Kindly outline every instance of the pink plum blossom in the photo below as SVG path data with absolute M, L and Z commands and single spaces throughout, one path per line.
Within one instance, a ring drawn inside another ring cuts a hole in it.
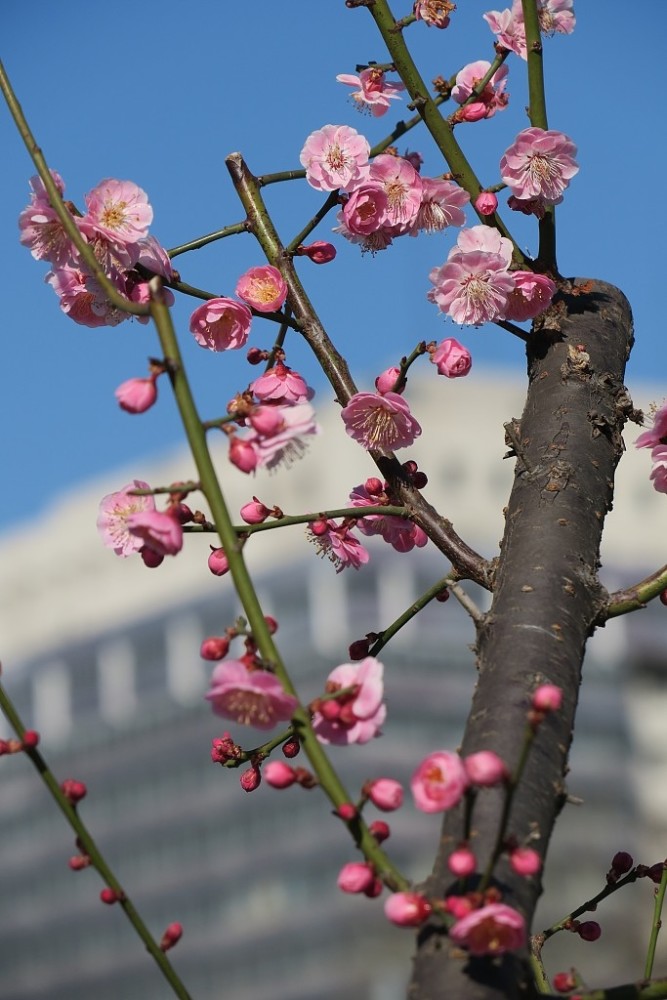
M 341 413 L 347 434 L 368 450 L 379 449 L 395 449 L 410 446 L 421 433 L 421 427 L 410 411 L 408 404 L 398 393 L 390 392 L 379 394 L 361 392 L 353 395 Z
M 368 182 L 360 185 L 353 191 L 345 203 L 339 218 L 350 233 L 356 236 L 367 236 L 380 230 L 383 226 L 388 225 L 388 198 L 382 187 L 377 182 Z
M 137 263 L 168 280 L 174 279 L 175 270 L 167 253 L 155 237 L 149 235 L 137 242 L 136 247 L 138 254 Z M 169 289 L 164 289 L 166 294 Z
M 397 228 L 399 232 L 404 232 L 415 219 L 421 205 L 423 184 L 420 176 L 406 159 L 388 154 L 379 154 L 372 163 L 369 170 L 369 180 L 380 185 L 387 197 L 386 224 Z
M 507 105 L 509 96 L 505 92 L 506 80 L 508 73 L 508 68 L 504 63 L 494 74 L 481 93 L 475 95 L 475 102 L 483 104 L 485 118 L 493 117 L 497 109 L 502 111 Z M 465 66 L 457 75 L 455 85 L 452 89 L 451 96 L 458 104 L 464 104 L 471 96 L 491 67 L 490 62 L 483 60 L 479 60 Z
M 375 880 L 375 873 L 372 865 L 366 862 L 352 862 L 344 865 L 340 871 L 337 880 L 337 884 L 340 889 L 347 893 L 363 893 L 372 886 Z
M 507 184 L 516 198 L 523 200 L 541 197 L 546 204 L 553 205 L 559 201 L 573 176 L 578 172 L 579 168 L 574 158 L 577 151 L 575 144 L 564 133 L 554 130 L 546 130 L 536 127 L 530 127 L 520 132 L 514 142 L 503 155 L 500 162 L 500 171 L 503 182 Z
M 350 526 L 344 523 L 339 525 L 333 520 L 317 521 L 310 525 L 306 532 L 310 541 L 314 542 L 318 555 L 328 558 L 336 568 L 337 574 L 347 567 L 357 569 L 368 563 L 370 556 L 368 552 L 357 538 L 352 533 Z
M 420 894 L 415 892 L 398 892 L 389 896 L 384 905 L 384 912 L 387 919 L 398 926 L 417 927 L 424 923 L 430 915 L 432 910 L 431 904 Z
M 141 540 L 144 546 L 161 556 L 175 555 L 182 549 L 183 541 L 183 531 L 181 523 L 176 516 L 169 512 L 159 512 L 149 509 L 130 514 L 127 519 L 127 526 L 130 534 Z
M 156 377 L 147 378 L 132 378 L 119 385 L 114 394 L 121 408 L 127 412 L 134 414 L 143 413 L 155 404 L 157 397 Z
M 76 260 L 77 252 L 51 204 L 43 183 L 39 175 L 35 175 L 29 180 L 32 191 L 30 203 L 19 215 L 20 242 L 29 248 L 33 257 L 38 260 L 47 260 L 57 268 L 72 263 Z M 64 194 L 65 186 L 63 180 L 56 171 L 50 170 L 51 175 L 60 194 Z
M 461 799 L 469 784 L 469 780 L 461 758 L 458 754 L 446 751 L 431 753 L 422 761 L 414 773 L 410 783 L 416 807 L 422 811 L 429 813 L 441 812 L 456 806 Z
M 422 20 L 429 27 L 433 26 L 442 29 L 447 28 L 450 22 L 450 14 L 456 7 L 455 3 L 445 0 L 415 0 L 413 7 L 414 15 L 417 20 Z
M 235 289 L 236 295 L 252 308 L 260 312 L 273 312 L 279 310 L 284 303 L 287 295 L 287 285 L 279 270 L 270 265 L 252 267 L 239 278 Z
M 155 502 L 152 495 L 131 495 L 128 491 L 135 489 L 150 489 L 149 485 L 142 481 L 134 480 L 120 490 L 104 497 L 100 502 L 97 526 L 105 546 L 113 549 L 118 556 L 126 557 L 137 552 L 143 547 L 143 541 L 130 533 L 127 522 L 130 515 L 140 512 L 155 511 Z
M 370 149 L 367 140 L 354 129 L 344 125 L 327 125 L 309 135 L 300 155 L 300 161 L 306 170 L 306 179 L 311 186 L 320 191 L 346 190 L 359 183 L 366 175 Z
M 248 338 L 252 316 L 249 307 L 230 298 L 220 297 L 208 300 L 194 310 L 190 319 L 190 329 L 199 345 L 213 351 L 235 350 L 244 346 Z
M 409 552 L 415 547 L 423 547 L 428 541 L 426 534 L 420 527 L 409 520 L 393 515 L 372 514 L 357 520 L 357 528 L 364 534 L 369 536 L 378 534 L 398 552 Z M 388 498 L 380 480 L 371 479 L 353 489 L 350 495 L 351 506 L 360 507 L 374 505 L 387 505 Z
M 504 318 L 508 320 L 525 321 L 533 318 L 546 310 L 550 304 L 556 291 L 556 285 L 551 279 L 544 275 L 526 271 L 512 271 L 512 277 L 516 286 L 509 296 Z
M 264 730 L 272 729 L 278 722 L 289 721 L 298 705 L 297 698 L 287 693 L 273 673 L 262 670 L 249 670 L 245 663 L 239 660 L 228 660 L 218 664 L 213 670 L 210 689 L 204 697 L 211 702 L 214 713 L 239 723 Z
M 476 326 L 504 318 L 509 296 L 514 288 L 514 282 L 501 255 L 480 251 L 454 253 L 444 265 L 431 271 L 428 277 L 434 286 L 427 294 L 428 299 L 437 305 L 440 311 L 449 315 L 456 323 Z
M 513 4 L 512 8 L 501 11 L 491 11 L 484 14 L 484 19 L 497 37 L 497 44 L 502 47 L 514 52 L 525 60 L 527 55 L 525 28 L 521 4 L 521 0 Z
M 302 439 L 307 436 L 320 434 L 320 429 L 314 419 L 314 410 L 307 401 L 291 405 L 275 407 L 280 410 L 281 428 L 270 437 L 265 437 L 253 430 L 246 438 L 244 443 L 253 447 L 256 458 L 256 467 L 265 467 L 270 470 L 281 464 L 290 465 L 305 453 L 307 446 Z
M 61 310 L 76 322 L 87 327 L 96 328 L 107 325 L 115 326 L 129 318 L 129 314 L 113 306 L 96 282 L 82 271 L 66 265 L 49 272 L 45 279 L 59 297 Z
M 279 360 L 272 368 L 267 370 L 250 385 L 250 389 L 259 400 L 284 403 L 295 403 L 309 400 L 314 396 L 314 392 L 299 373 L 291 369 Z
M 131 181 L 122 181 L 111 178 L 102 181 L 85 196 L 87 208 L 87 220 L 91 221 L 97 230 L 112 241 L 128 244 L 135 243 L 147 236 L 149 226 L 153 218 L 153 212 L 145 192 Z
M 344 209 L 337 214 L 338 225 L 334 227 L 333 231 L 339 233 L 350 242 L 361 246 L 362 253 L 370 252 L 373 256 L 378 252 L 385 249 L 392 244 L 394 227 L 382 225 L 365 235 L 353 232 L 346 223 Z
M 449 258 L 461 253 L 469 253 L 477 250 L 498 255 L 503 261 L 506 267 L 510 266 L 512 262 L 513 245 L 510 239 L 501 236 L 497 229 L 487 225 L 480 224 L 460 230 L 458 234 L 456 244 L 449 253 Z
M 409 230 L 409 236 L 416 236 L 421 232 L 431 233 L 441 231 L 448 226 L 462 226 L 465 221 L 464 206 L 468 204 L 470 197 L 466 191 L 453 181 L 427 178 L 422 178 L 422 189 L 420 205 L 414 220 Z
M 259 460 L 259 454 L 256 445 L 251 441 L 247 441 L 235 435 L 230 438 L 230 442 L 228 455 L 229 461 L 241 471 L 245 473 L 254 472 L 257 467 Z
M 467 949 L 473 956 L 496 955 L 522 948 L 526 942 L 526 927 L 524 918 L 519 912 L 506 904 L 492 903 L 472 911 L 454 924 L 449 931 L 449 937 L 455 944 Z
M 337 691 L 346 692 L 337 697 L 320 702 L 320 706 L 314 713 L 312 722 L 314 731 L 321 743 L 344 745 L 355 743 L 364 744 L 380 733 L 380 728 L 386 717 L 386 707 L 384 703 L 383 665 L 373 657 L 367 657 L 357 663 L 347 663 L 339 665 L 329 675 L 326 687 L 327 693 L 333 694 Z M 327 704 L 336 707 L 337 712 L 327 711 L 327 718 L 321 709 Z
M 350 95 L 361 110 L 370 110 L 373 116 L 380 117 L 388 111 L 390 106 L 390 100 L 397 99 L 401 91 L 405 89 L 404 84 L 387 81 L 383 70 L 375 66 L 371 66 L 361 72 L 359 76 L 348 74 L 338 74 L 336 80 L 347 85 L 360 88 Z
M 655 413 L 653 419 L 653 427 L 641 433 L 635 443 L 635 447 L 640 448 L 650 447 L 654 448 L 659 445 L 667 443 L 667 404 L 663 404 Z
M 667 493 L 667 445 L 659 445 L 651 451 L 651 457 L 653 465 L 650 478 L 653 483 L 654 489 L 659 492 Z
M 446 338 L 438 344 L 436 348 L 430 355 L 430 361 L 436 365 L 439 374 L 451 379 L 466 376 L 470 371 L 472 364 L 472 360 L 470 352 L 454 338 Z

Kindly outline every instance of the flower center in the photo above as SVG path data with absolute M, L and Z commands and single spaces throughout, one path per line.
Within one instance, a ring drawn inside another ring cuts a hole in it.
M 345 163 L 345 158 L 343 153 L 339 144 L 330 146 L 326 157 L 327 164 L 332 171 L 340 171 L 343 167 Z
M 115 230 L 120 229 L 124 223 L 126 218 L 125 211 L 127 204 L 124 200 L 119 202 L 109 202 L 105 203 L 104 209 L 101 215 L 101 222 L 107 228 Z

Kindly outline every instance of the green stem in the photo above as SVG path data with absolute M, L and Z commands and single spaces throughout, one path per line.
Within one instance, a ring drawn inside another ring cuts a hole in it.
M 79 816 L 77 811 L 63 792 L 57 780 L 40 752 L 35 748 L 23 751 L 30 759 L 63 815 L 75 833 L 80 849 L 90 858 L 91 864 L 100 875 L 107 886 L 117 894 L 119 904 L 149 953 L 155 961 L 177 997 L 181 1000 L 190 1000 L 190 995 L 173 968 L 166 955 L 160 948 L 98 848 L 94 839 Z M 25 727 L 10 698 L 0 683 L 0 708 L 20 740 L 24 739 Z
M 654 599 L 667 589 L 667 566 L 664 566 L 640 582 L 635 584 L 628 588 L 611 594 L 608 603 L 595 624 L 602 624 L 609 619 L 615 617 L 644 608 L 649 601 Z
M 229 225 L 221 229 L 183 244 L 167 250 L 168 257 L 173 258 L 183 253 L 200 248 L 218 240 L 248 231 L 247 223 L 244 221 L 239 223 Z
M 528 86 L 529 99 L 528 114 L 531 125 L 545 130 L 549 128 L 546 104 L 543 59 L 543 49 L 537 5 L 537 0 L 522 0 L 522 6 L 526 35 Z M 554 206 L 548 206 L 543 217 L 539 222 L 539 247 L 537 260 L 538 266 L 557 274 L 555 210 Z
M 459 185 L 469 193 L 473 209 L 476 197 L 482 189 L 482 185 L 454 136 L 452 126 L 442 116 L 415 64 L 400 31 L 396 30 L 396 22 L 386 0 L 376 0 L 367 7 L 378 28 L 400 76 L 415 106 Z M 527 267 L 528 261 L 497 213 L 491 217 L 486 217 L 477 212 L 481 222 L 495 226 L 504 237 L 511 239 L 514 246 L 514 260 L 518 266 Z
M 431 601 L 446 588 L 453 575 L 449 574 L 434 584 L 412 604 L 389 626 L 380 633 L 378 638 L 369 650 L 369 656 L 377 656 L 380 651 L 396 634 L 402 628 L 410 621 Z
M 545 941 L 555 934 L 566 929 L 573 921 L 583 914 L 595 911 L 600 903 L 609 896 L 628 885 L 637 881 L 641 876 L 637 868 L 633 868 L 630 872 L 616 882 L 605 885 L 601 891 L 569 913 L 563 918 L 546 929 L 539 937 Z
M 206 432 L 199 417 L 184 367 L 170 312 L 164 301 L 159 280 L 151 281 L 151 310 L 165 358 L 169 360 L 169 371 L 175 397 L 203 491 L 207 499 L 214 523 L 229 563 L 229 571 L 262 659 L 271 666 L 286 692 L 298 697 L 286 668 L 271 635 L 242 554 L 242 541 L 238 538 L 227 507 L 206 441 Z M 315 735 L 307 709 L 300 704 L 294 714 L 292 723 L 323 789 L 336 809 L 352 800 Z M 392 888 L 405 889 L 409 884 L 394 866 L 360 819 L 356 817 L 347 824 L 360 850 L 373 863 L 380 878 Z
M 654 909 L 653 918 L 645 965 L 644 976 L 647 981 L 651 978 L 655 957 L 655 953 L 658 937 L 661 927 L 662 922 L 661 917 L 667 885 L 667 867 L 664 867 L 660 883 L 655 892 Z
M 132 302 L 120 293 L 108 277 L 95 256 L 93 250 L 80 233 L 71 214 L 66 207 L 59 191 L 52 177 L 47 163 L 30 128 L 1 61 L 0 62 L 0 86 L 14 121 L 47 192 L 51 206 L 61 222 L 68 236 L 88 268 L 97 281 L 112 305 L 121 310 L 134 315 L 145 316 L 150 315 L 150 307 L 146 304 Z
M 288 254 L 293 254 L 297 247 L 304 243 L 308 236 L 332 209 L 339 204 L 339 196 L 337 190 L 330 193 L 319 210 L 285 248 Z

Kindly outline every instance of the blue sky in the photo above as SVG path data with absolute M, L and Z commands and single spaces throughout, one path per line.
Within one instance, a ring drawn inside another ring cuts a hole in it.
M 59 5 L 29 0 L 4 4 L 0 15 L 5 65 L 47 161 L 66 179 L 66 195 L 83 208 L 83 195 L 106 176 L 133 180 L 147 191 L 156 214 L 151 232 L 166 246 L 173 246 L 243 218 L 223 161 L 228 152 L 241 150 L 254 173 L 295 168 L 307 134 L 327 123 L 351 124 L 375 143 L 408 113 L 403 102 L 380 120 L 359 115 L 335 76 L 362 62 L 386 59 L 371 17 L 364 9 L 348 10 L 342 0 L 254 0 L 253 4 L 167 1 L 141 7 L 123 0 L 110 6 L 74 0 Z M 667 384 L 667 342 L 660 291 L 664 284 L 655 217 L 664 199 L 665 126 L 662 106 L 662 45 L 667 32 L 667 6 L 656 2 L 639 6 L 635 17 L 622 0 L 605 0 L 604 4 L 578 3 L 576 33 L 544 42 L 550 127 L 564 131 L 578 144 L 580 169 L 558 213 L 559 261 L 563 274 L 601 278 L 621 286 L 633 305 L 637 341 L 628 370 L 628 385 L 647 378 Z M 3 103 L 0 110 L 3 185 L 0 218 L 4 294 L 1 307 L 4 355 L 0 378 L 1 457 L 4 483 L 0 505 L 0 531 L 38 514 L 54 497 L 112 466 L 134 464 L 140 478 L 142 457 L 170 448 L 182 438 L 166 381 L 157 406 L 142 417 L 120 412 L 112 393 L 120 381 L 146 373 L 146 357 L 160 352 L 153 330 L 133 322 L 97 331 L 78 326 L 60 312 L 54 293 L 43 281 L 47 268 L 18 243 L 17 216 L 28 200 L 28 179 L 34 171 Z M 371 388 L 373 376 L 419 342 L 455 335 L 472 350 L 475 368 L 497 365 L 525 370 L 522 344 L 497 328 L 459 330 L 426 301 L 429 269 L 443 262 L 456 234 L 404 239 L 372 259 L 335 236 L 339 257 L 325 268 L 299 262 L 305 285 L 335 344 L 348 358 L 359 387 Z M 482 17 L 489 4 L 462 0 L 446 32 L 415 24 L 405 34 L 426 79 L 450 75 L 470 61 L 493 57 L 492 35 Z M 196 346 L 187 328 L 194 301 L 180 297 L 174 313 L 203 416 L 222 415 L 228 399 L 257 373 L 245 363 L 245 351 L 217 356 Z M 456 135 L 485 184 L 498 181 L 498 159 L 526 123 L 525 63 L 510 55 L 510 108 L 490 121 L 462 127 Z M 243 235 L 178 258 L 185 281 L 221 294 L 231 294 L 242 270 L 263 260 L 251 236 Z M 285 242 L 298 232 L 323 199 L 303 181 L 267 188 L 267 201 Z M 294 337 L 287 360 L 321 390 L 314 402 L 332 399 L 303 345 Z M 424 130 L 415 130 L 398 146 L 422 152 L 426 177 L 446 170 Z M 534 222 L 505 211 L 503 216 L 528 253 L 537 247 Z M 269 347 L 275 327 L 256 321 L 249 343 Z M 328 239 L 333 221 L 326 219 L 315 236 Z M 410 7 L 393 2 L 397 17 Z

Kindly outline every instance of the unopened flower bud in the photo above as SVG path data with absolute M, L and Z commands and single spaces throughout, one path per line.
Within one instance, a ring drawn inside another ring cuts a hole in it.
M 308 245 L 301 245 L 297 247 L 295 254 L 301 256 L 307 256 L 314 264 L 324 264 L 333 260 L 336 255 L 336 249 L 332 244 L 322 240 L 318 240 Z
M 208 559 L 208 565 L 209 569 L 214 575 L 219 576 L 225 575 L 229 569 L 229 564 L 224 549 L 220 547 L 221 548 L 213 548 Z
M 430 361 L 436 365 L 439 374 L 451 379 L 467 376 L 471 369 L 472 359 L 470 352 L 459 342 L 454 338 L 449 337 L 440 342 L 435 349 L 430 352 Z
M 229 650 L 230 642 L 228 636 L 212 636 L 204 639 L 201 644 L 200 651 L 201 658 L 210 661 L 218 661 L 224 658 Z
M 107 887 L 100 891 L 100 900 L 107 905 L 112 905 L 119 901 L 123 898 L 122 894 L 109 887 Z
M 326 520 L 322 519 L 318 519 L 309 523 L 308 527 L 312 534 L 317 537 L 325 535 L 329 529 L 329 527 Z
M 375 386 L 377 391 L 382 395 L 388 392 L 393 392 L 402 393 L 405 387 L 405 383 L 396 389 L 396 383 L 401 373 L 399 367 L 390 367 L 379 375 L 375 380 Z
M 282 747 L 282 751 L 285 757 L 291 759 L 297 756 L 300 752 L 301 746 L 299 740 L 296 738 L 292 738 L 285 742 Z
M 435 600 L 441 603 L 444 603 L 448 601 L 450 597 L 450 592 L 449 588 L 445 587 L 442 591 L 435 595 Z
M 424 923 L 431 913 L 431 906 L 425 898 L 416 892 L 398 892 L 389 896 L 384 905 L 385 916 L 393 923 L 399 926 L 416 927 Z
M 601 929 L 600 924 L 596 921 L 585 921 L 578 924 L 576 928 L 576 932 L 583 940 L 591 942 L 597 940 L 601 935 Z
M 254 496 L 252 501 L 245 504 L 240 511 L 241 518 L 248 524 L 256 524 L 263 523 L 270 514 L 270 510 L 260 501 Z
M 249 348 L 246 356 L 248 363 L 254 366 L 263 362 L 266 357 L 266 352 L 256 347 Z
M 70 803 L 74 806 L 86 796 L 87 792 L 86 785 L 82 782 L 72 779 L 65 779 L 60 786 L 61 790 Z
M 134 414 L 143 413 L 155 404 L 157 397 L 157 390 L 155 377 L 147 378 L 133 378 L 122 383 L 115 391 L 115 396 L 121 408 L 127 412 Z
M 379 809 L 383 811 L 393 811 L 401 807 L 403 800 L 403 789 L 400 783 L 394 779 L 382 778 L 365 783 L 363 790 L 373 804 Z
M 250 792 L 256 789 L 261 784 L 261 773 L 259 767 L 254 765 L 240 774 L 240 784 L 244 791 Z
M 336 809 L 336 813 L 342 820 L 349 822 L 355 819 L 358 814 L 356 807 L 351 803 L 344 803 Z
M 498 200 L 495 193 L 482 191 L 475 200 L 475 207 L 480 214 L 487 216 L 494 214 L 498 206 Z
M 340 889 L 347 893 L 362 893 L 372 886 L 375 879 L 375 874 L 372 866 L 367 863 L 356 862 L 345 864 L 340 871 L 337 880 L 337 884 Z
M 545 684 L 538 687 L 534 692 L 532 698 L 532 708 L 537 711 L 542 712 L 558 711 L 561 707 L 563 695 L 562 689 L 555 685 Z
M 375 877 L 372 882 L 364 891 L 364 895 L 370 898 L 377 898 L 382 892 L 384 887 L 381 878 Z
M 140 551 L 141 558 L 144 564 L 147 568 L 158 568 L 164 561 L 165 556 L 161 554 L 145 545 Z
M 267 783 L 272 787 L 278 789 L 283 789 L 289 787 L 296 782 L 297 778 L 294 769 L 287 764 L 281 761 L 270 761 L 264 765 L 263 776 Z
M 509 859 L 510 866 L 516 874 L 527 877 L 537 874 L 541 870 L 542 862 L 539 853 L 530 847 L 518 847 L 510 852 Z
M 620 851 L 615 854 L 611 863 L 611 870 L 619 876 L 627 873 L 633 867 L 634 861 L 632 855 L 624 851 Z
M 194 518 L 193 512 L 189 506 L 182 502 L 180 502 L 172 508 L 172 512 L 177 518 L 182 525 L 190 523 Z
M 181 924 L 177 922 L 170 923 L 162 936 L 159 947 L 161 951 L 165 952 L 174 946 L 180 939 L 183 933 L 183 929 Z
M 473 908 L 473 904 L 467 896 L 455 896 L 453 895 L 446 898 L 444 902 L 444 909 L 458 920 L 468 915 Z
M 33 749 L 37 747 L 40 741 L 40 734 L 34 730 L 27 730 L 23 733 L 22 744 L 24 749 Z
M 381 843 L 390 837 L 390 827 L 385 821 L 379 820 L 374 820 L 369 826 L 369 832 L 374 836 L 378 843 Z
M 472 784 L 482 787 L 491 787 L 506 781 L 509 777 L 509 770 L 501 758 L 494 751 L 479 751 L 466 757 L 463 761 L 466 772 Z
M 267 615 L 264 618 L 268 630 L 271 635 L 275 634 L 278 629 L 278 622 L 273 616 Z
M 69 868 L 73 871 L 83 870 L 91 864 L 91 858 L 87 855 L 78 855 L 70 858 L 68 864 Z
M 254 471 L 257 465 L 259 458 L 257 451 L 251 442 L 242 440 L 240 437 L 233 436 L 230 441 L 228 456 L 230 462 L 234 465 L 241 471 L 247 473 Z
M 372 643 L 368 635 L 366 638 L 354 641 L 350 644 L 348 652 L 351 660 L 356 661 L 361 660 L 367 657 Z
M 569 972 L 561 972 L 557 973 L 553 976 L 552 983 L 555 990 L 562 993 L 569 993 L 577 987 L 577 980 L 571 971 Z
M 467 877 L 475 872 L 477 864 L 475 855 L 468 847 L 462 846 L 451 853 L 447 861 L 447 865 L 451 873 L 458 877 Z

